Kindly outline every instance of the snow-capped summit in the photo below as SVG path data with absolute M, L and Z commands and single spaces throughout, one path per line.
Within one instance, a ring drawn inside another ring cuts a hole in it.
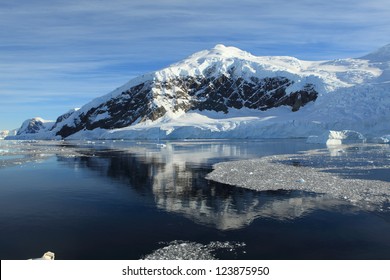
M 195 61 L 199 64 L 202 64 L 205 60 L 209 59 L 222 58 L 232 59 L 236 58 L 243 59 L 250 59 L 255 57 L 249 53 L 242 50 L 238 48 L 230 46 L 226 46 L 221 44 L 217 44 L 216 46 L 209 50 L 204 50 L 196 53 L 192 55 L 178 64 L 179 65 L 183 63 L 183 62 L 187 63 L 191 61 Z
M 389 82 L 390 73 L 388 63 L 379 63 L 388 61 L 389 45 L 384 47 L 373 53 L 359 59 L 341 59 L 330 61 L 304 61 L 288 56 L 256 56 L 236 48 L 217 44 L 214 48 L 198 52 L 166 68 L 140 76 L 104 96 L 96 98 L 79 109 L 71 111 L 59 117 L 55 123 L 43 133 L 44 137 L 77 139 L 84 138 L 222 138 L 304 137 L 310 135 L 318 135 L 328 130 L 363 130 L 375 136 L 389 134 L 390 113 Z M 39 137 L 41 131 L 33 136 Z

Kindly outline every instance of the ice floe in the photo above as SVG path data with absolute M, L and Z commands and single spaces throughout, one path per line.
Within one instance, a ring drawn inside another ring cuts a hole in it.
M 345 146 L 339 149 L 339 156 L 334 156 L 334 151 L 317 150 L 302 154 L 292 155 L 278 155 L 249 160 L 221 163 L 214 165 L 214 170 L 206 177 L 210 180 L 254 190 L 261 191 L 284 190 L 295 190 L 325 194 L 348 202 L 368 210 L 389 210 L 387 205 L 390 201 L 390 180 L 388 175 L 390 168 L 390 151 L 373 146 L 361 145 L 363 146 Z
M 80 156 L 88 156 L 88 154 L 80 152 L 87 150 L 86 145 L 75 146 L 74 144 L 60 141 L 38 141 L 34 140 L 18 141 L 11 141 L 13 140 L 6 141 L 0 140 L 0 168 L 6 167 L 17 166 L 33 162 L 39 162 L 47 159 L 53 156 L 71 157 Z
M 233 242 L 227 242 L 213 241 L 206 245 L 194 242 L 182 241 L 177 240 L 167 244 L 167 246 L 165 246 L 144 257 L 143 259 L 148 260 L 213 260 L 217 259 L 216 255 L 217 251 L 228 251 L 232 252 L 237 250 L 238 248 L 242 248 L 246 246 L 245 243 Z

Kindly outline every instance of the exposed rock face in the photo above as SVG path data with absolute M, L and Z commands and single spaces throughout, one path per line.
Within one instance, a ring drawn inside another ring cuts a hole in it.
M 123 92 L 117 96 L 84 113 L 80 114 L 72 125 L 65 125 L 56 133 L 64 138 L 83 129 L 92 130 L 96 128 L 112 129 L 126 127 L 138 121 L 155 120 L 165 115 L 167 111 L 167 104 L 171 112 L 195 110 L 207 110 L 227 113 L 230 108 L 240 109 L 245 108 L 263 110 L 284 105 L 290 106 L 294 112 L 309 102 L 316 100 L 318 94 L 312 84 L 306 84 L 301 90 L 289 93 L 285 92 L 287 88 L 295 82 L 284 77 L 278 77 L 262 78 L 252 77 L 249 81 L 233 75 L 222 74 L 217 77 L 197 76 L 178 77 L 161 81 L 157 80 L 143 82 Z M 63 120 L 59 119 L 57 123 Z

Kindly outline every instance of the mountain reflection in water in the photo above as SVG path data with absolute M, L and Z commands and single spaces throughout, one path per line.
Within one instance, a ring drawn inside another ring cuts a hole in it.
M 148 197 L 160 209 L 164 211 L 179 214 L 199 224 L 210 226 L 220 230 L 231 230 L 246 227 L 258 218 L 267 218 L 281 220 L 292 220 L 306 215 L 315 210 L 344 210 L 345 202 L 323 195 L 294 191 L 278 191 L 258 192 L 234 187 L 206 180 L 205 176 L 212 170 L 212 164 L 224 160 L 240 159 L 255 156 L 248 146 L 237 143 L 178 143 L 168 143 L 163 147 L 155 145 L 133 145 L 126 148 L 122 146 L 118 149 L 113 147 L 95 150 L 84 151 L 85 156 L 77 157 L 58 157 L 59 161 L 64 163 L 73 168 L 88 168 L 103 177 L 109 177 L 135 190 L 141 195 Z M 269 150 L 261 151 L 254 151 L 259 154 L 270 152 Z M 267 144 L 259 142 L 257 146 L 262 149 L 262 144 Z M 347 211 L 353 211 L 349 207 Z

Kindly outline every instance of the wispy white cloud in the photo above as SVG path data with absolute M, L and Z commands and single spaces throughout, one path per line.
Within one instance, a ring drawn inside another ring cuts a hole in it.
M 333 1 L 305 0 L 290 1 L 284 0 L 223 0 L 219 1 L 195 0 L 114 0 L 110 1 L 92 0 L 23 0 L 13 1 L 7 0 L 0 3 L 0 121 L 0 128 L 14 125 L 30 115 L 45 114 L 45 108 L 40 107 L 41 96 L 52 97 L 52 104 L 62 113 L 78 99 L 80 103 L 111 90 L 136 75 L 163 67 L 202 49 L 209 48 L 218 43 L 236 46 L 258 55 L 290 55 L 305 59 L 326 59 L 350 56 L 359 56 L 388 43 L 388 33 L 390 29 L 390 7 L 387 0 L 356 1 L 344 0 Z M 19 112 L 18 117 L 13 124 L 5 123 L 5 108 Z M 24 98 L 33 106 L 29 110 L 18 108 Z M 58 108 L 57 100 L 71 95 L 72 103 L 65 102 Z

